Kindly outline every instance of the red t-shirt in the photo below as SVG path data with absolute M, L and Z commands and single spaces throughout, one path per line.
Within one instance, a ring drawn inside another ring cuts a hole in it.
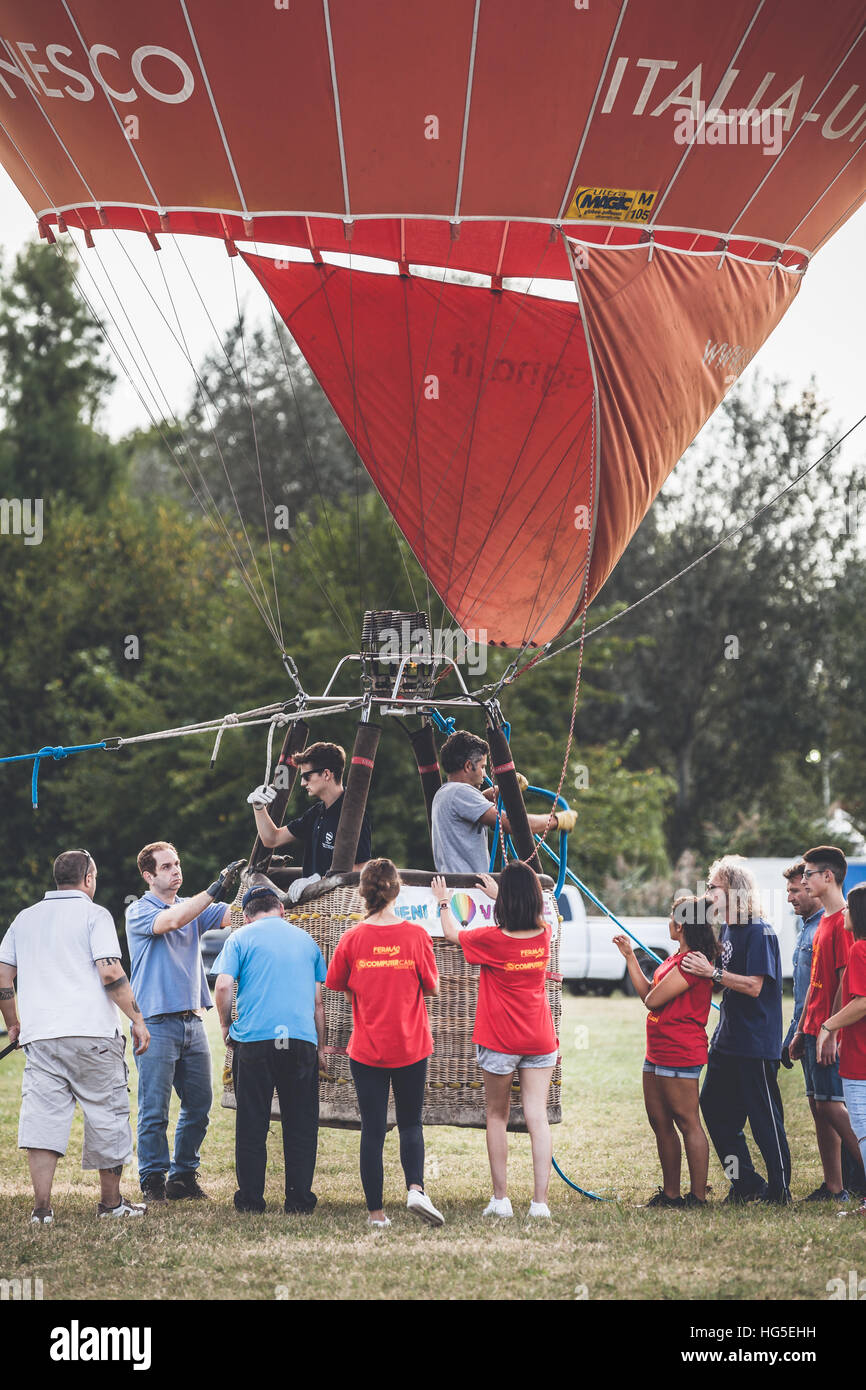
M 432 1054 L 434 1047 L 423 991 L 435 988 L 439 978 L 430 937 L 422 927 L 406 922 L 390 925 L 378 925 L 362 922 L 342 935 L 327 970 L 326 988 L 352 992 L 353 1030 L 347 1049 L 349 1057 L 368 1066 L 394 1068 L 411 1065 Z
M 545 1055 L 554 1051 L 558 1044 L 546 992 L 546 978 L 549 959 L 551 932 L 549 928 L 532 936 L 508 937 L 496 926 L 460 931 L 459 941 L 467 961 L 481 965 L 478 1000 L 472 1039 L 476 1044 L 501 1053 L 525 1056 Z
M 682 969 L 682 955 L 675 954 L 659 965 L 653 974 L 653 986 L 661 982 L 672 970 L 677 969 L 689 986 L 686 992 L 677 996 L 659 1009 L 648 1012 L 646 1028 L 646 1056 L 648 1061 L 659 1066 L 683 1067 L 705 1065 L 708 1058 L 708 1045 L 706 1027 L 711 1005 L 713 980 L 691 975 Z
M 838 970 L 847 964 L 852 935 L 844 930 L 844 908 L 833 913 L 824 915 L 814 935 L 809 1000 L 800 1026 L 802 1032 L 816 1037 L 823 1023 L 831 1016 L 838 983 Z
M 866 1080 L 866 1017 L 858 1022 L 844 1027 L 841 1031 L 839 1072 L 843 1078 L 851 1080 Z M 844 1007 L 854 996 L 866 996 L 866 940 L 852 940 L 846 971 L 842 979 L 842 1002 Z

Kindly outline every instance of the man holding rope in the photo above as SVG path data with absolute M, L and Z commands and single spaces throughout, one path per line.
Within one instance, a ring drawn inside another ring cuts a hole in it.
M 209 888 L 186 900 L 178 896 L 183 880 L 178 854 L 170 842 L 160 841 L 146 845 L 137 856 L 138 868 L 149 890 L 128 908 L 126 919 L 133 987 L 151 1032 L 151 1048 L 138 1061 L 138 1161 L 141 1190 L 151 1202 L 207 1197 L 197 1181 L 201 1146 L 207 1130 L 212 1099 L 211 1056 L 203 1022 L 206 1010 L 212 1006 L 200 949 L 200 936 L 207 930 L 231 924 L 231 911 L 224 903 L 235 891 L 243 859 L 227 866 Z M 175 1136 L 174 1159 L 170 1157 L 167 1133 L 172 1088 L 182 1101 Z
M 458 730 L 447 738 L 440 749 L 440 760 L 447 779 L 435 794 L 432 804 L 432 845 L 435 866 L 438 874 L 486 874 L 490 868 L 487 828 L 497 824 L 496 787 L 481 790 L 485 776 L 489 747 L 485 740 L 467 731 Z M 543 837 L 552 826 L 571 832 L 576 822 L 577 812 L 569 810 L 549 814 L 528 814 L 528 822 L 532 833 Z M 504 834 L 510 834 L 510 824 L 503 813 L 500 818 Z M 517 774 L 522 791 L 528 785 L 525 776 Z

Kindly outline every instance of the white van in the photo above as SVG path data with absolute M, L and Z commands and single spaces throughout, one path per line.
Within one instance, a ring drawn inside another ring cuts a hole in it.
M 573 886 L 566 886 L 558 900 L 561 922 L 559 967 L 568 990 L 574 994 L 587 993 L 610 994 L 617 985 L 628 994 L 634 994 L 624 959 L 611 940 L 620 930 L 608 917 L 587 915 L 582 894 Z M 637 957 L 647 977 L 651 976 L 658 963 L 643 947 L 648 947 L 663 960 L 670 954 L 673 944 L 669 936 L 667 918 L 620 917 L 620 922 L 643 944 L 635 946 Z

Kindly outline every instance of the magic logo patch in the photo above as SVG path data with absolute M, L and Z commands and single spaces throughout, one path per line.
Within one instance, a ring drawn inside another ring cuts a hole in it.
M 631 222 L 647 222 L 659 191 L 635 190 L 579 186 L 565 215 L 566 219 L 595 220 Z

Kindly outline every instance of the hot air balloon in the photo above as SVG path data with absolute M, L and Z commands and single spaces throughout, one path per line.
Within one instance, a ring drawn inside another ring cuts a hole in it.
M 866 49 L 862 3 L 839 0 L 831 24 L 805 0 L 743 0 L 712 11 L 680 0 L 553 0 L 539 8 L 513 0 L 443 0 L 434 6 L 352 0 L 280 0 L 239 13 L 227 0 L 157 0 L 143 12 L 99 0 L 48 0 L 37 8 L 5 0 L 0 78 L 0 157 L 44 228 L 139 229 L 152 239 L 173 231 L 310 249 L 312 266 L 246 257 L 295 336 L 424 570 L 461 627 L 513 646 L 545 643 L 568 626 L 604 583 L 669 471 L 790 304 L 811 257 L 863 200 L 866 181 Z M 511 278 L 574 280 L 572 304 L 515 293 L 503 283 Z M 399 277 L 321 264 L 327 250 L 398 263 Z M 489 276 L 488 289 L 411 274 L 418 265 Z
M 49 238 L 78 229 L 90 246 L 105 228 L 140 232 L 143 250 L 174 233 L 217 238 L 244 258 L 295 338 L 430 582 L 462 629 L 483 641 L 523 649 L 544 647 L 587 611 L 676 462 L 793 301 L 812 256 L 866 197 L 866 28 L 862 0 L 837 0 L 831 17 L 805 0 L 737 0 L 711 8 L 683 0 L 440 0 L 435 6 L 394 0 L 283 0 L 240 8 L 227 0 L 154 0 L 141 8 L 105 0 L 0 0 L 0 157 Z M 394 686 L 366 695 L 382 708 L 405 698 L 403 663 Z M 357 749 L 352 775 L 363 802 L 372 748 Z M 257 243 L 307 250 L 308 263 L 257 254 Z M 573 287 L 570 300 L 525 291 L 551 279 Z M 347 842 L 334 865 L 354 862 Z M 493 763 L 511 761 L 506 742 Z

